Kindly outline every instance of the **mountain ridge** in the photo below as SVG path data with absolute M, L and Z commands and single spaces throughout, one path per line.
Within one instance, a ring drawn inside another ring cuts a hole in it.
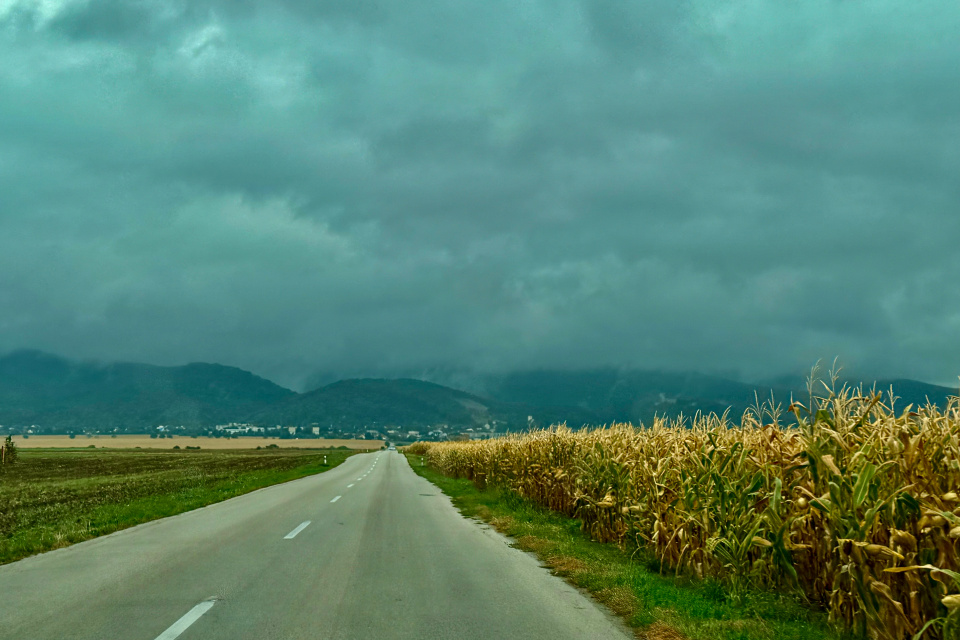
M 304 427 L 313 426 L 363 431 L 368 426 L 398 425 L 420 428 L 441 425 L 465 428 L 489 425 L 516 430 L 564 422 L 573 427 L 621 422 L 650 423 L 653 417 L 729 410 L 734 421 L 759 397 L 761 403 L 772 395 L 786 405 L 792 396 L 803 400 L 808 392 L 795 381 L 780 386 L 752 384 L 701 373 L 613 369 L 567 370 L 532 370 L 488 375 L 476 381 L 486 393 L 472 393 L 431 380 L 412 378 L 355 378 L 340 380 L 300 394 L 242 369 L 221 364 L 196 362 L 172 367 L 126 362 L 76 361 L 35 350 L 19 350 L 0 356 L 0 425 L 15 427 L 39 425 L 62 431 L 95 429 L 139 433 L 167 423 L 197 429 L 230 422 Z M 956 390 L 904 378 L 870 383 L 882 392 L 892 385 L 902 407 L 923 404 L 927 398 L 941 407 Z

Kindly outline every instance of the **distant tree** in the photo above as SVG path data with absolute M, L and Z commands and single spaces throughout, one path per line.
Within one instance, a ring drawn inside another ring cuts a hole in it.
M 0 450 L 0 458 L 3 464 L 14 464 L 17 460 L 18 454 L 18 450 L 15 443 L 13 442 L 11 434 L 7 436 Z

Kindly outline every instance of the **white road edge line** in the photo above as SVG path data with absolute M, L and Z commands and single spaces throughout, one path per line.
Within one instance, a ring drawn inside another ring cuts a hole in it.
M 339 500 L 342 496 L 338 495 L 329 502 L 333 503 Z
M 197 620 L 215 605 L 216 599 L 211 598 L 200 603 L 195 606 L 156 638 L 156 640 L 174 640 L 178 637 Z
M 355 485 L 352 483 L 348 485 L 347 488 L 351 488 Z
M 295 538 L 298 534 L 311 524 L 311 521 L 305 521 L 298 526 L 284 537 L 284 539 L 291 539 Z

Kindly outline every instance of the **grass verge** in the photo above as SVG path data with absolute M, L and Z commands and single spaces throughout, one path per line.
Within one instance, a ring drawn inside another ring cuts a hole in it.
M 510 492 L 497 489 L 478 490 L 469 480 L 451 478 L 430 467 L 421 467 L 419 456 L 407 456 L 414 471 L 439 487 L 465 516 L 480 518 L 514 539 L 516 547 L 534 553 L 556 574 L 589 593 L 626 621 L 639 638 L 650 640 L 837 640 L 846 638 L 830 627 L 824 614 L 802 605 L 791 596 L 771 593 L 749 593 L 740 604 L 729 601 L 721 585 L 661 575 L 647 559 L 628 554 L 614 545 L 594 542 L 581 532 L 579 521 L 543 509 Z
M 90 450 L 86 451 L 21 450 L 18 463 L 5 467 L 0 475 L 0 565 L 35 554 L 65 546 L 152 520 L 180 513 L 240 495 L 267 486 L 322 472 L 337 466 L 355 452 L 341 450 L 191 451 Z

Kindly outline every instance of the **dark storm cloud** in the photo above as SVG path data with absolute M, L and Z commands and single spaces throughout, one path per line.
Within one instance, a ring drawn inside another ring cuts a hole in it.
M 960 9 L 943 4 L 871 2 L 542 2 L 214 1 L 0 0 L 0 350 L 30 345 L 75 356 L 171 362 L 213 360 L 245 366 L 292 384 L 313 370 L 403 371 L 455 365 L 489 369 L 615 365 L 771 373 L 795 369 L 832 355 L 865 372 L 949 382 L 960 370 L 953 346 L 960 341 L 960 205 Z

